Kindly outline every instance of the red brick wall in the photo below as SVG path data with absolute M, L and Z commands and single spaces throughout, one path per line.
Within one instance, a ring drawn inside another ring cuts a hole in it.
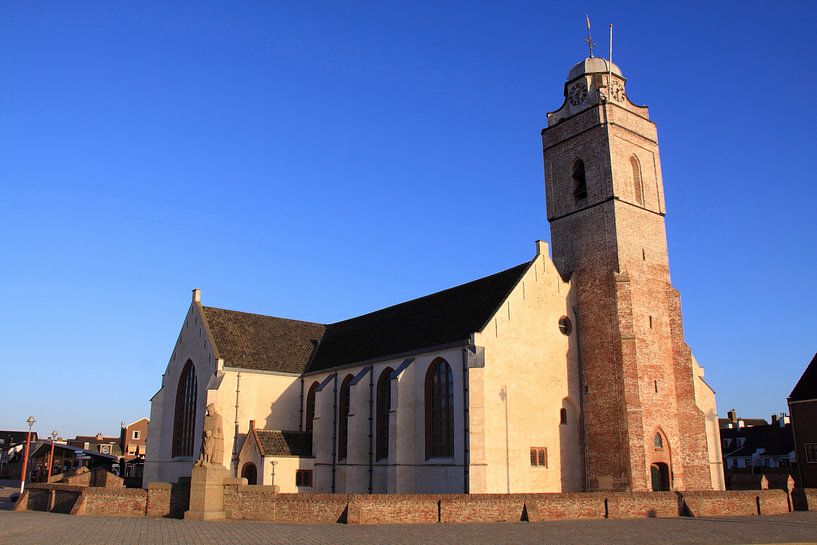
M 224 491 L 224 507 L 228 518 L 280 522 L 336 523 L 346 521 L 349 496 L 340 494 L 275 494 L 272 486 L 226 485 Z
M 104 515 L 127 516 L 144 516 L 146 512 L 147 491 L 142 489 L 110 488 L 104 488 L 88 487 L 83 490 L 80 498 L 71 514 L 80 515 Z
M 347 523 L 352 524 L 427 523 L 435 523 L 439 521 L 439 498 L 434 495 L 392 495 L 378 494 L 376 495 L 353 495 L 349 497 Z
M 631 493 L 621 493 L 607 494 L 608 518 L 615 519 L 653 517 L 676 517 L 680 515 L 681 504 L 680 495 L 675 492 L 633 492 Z
M 787 494 L 780 490 L 746 490 L 742 491 L 711 491 L 687 492 L 683 493 L 683 501 L 686 509 L 686 513 L 690 516 L 718 516 L 765 515 L 785 513 L 789 511 Z
M 606 493 L 568 493 L 566 494 L 537 494 L 528 496 L 527 507 L 529 520 L 533 522 L 550 520 L 569 519 L 605 519 L 605 505 Z
M 441 502 L 440 511 L 440 522 L 446 523 L 453 522 L 517 522 L 523 519 L 526 496 L 519 494 L 476 494 L 472 495 L 444 495 L 440 497 Z

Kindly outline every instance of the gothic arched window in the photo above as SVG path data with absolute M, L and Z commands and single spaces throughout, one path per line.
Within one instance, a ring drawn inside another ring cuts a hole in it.
M 194 364 L 189 359 L 185 365 L 180 376 L 177 388 L 175 403 L 172 456 L 192 456 L 195 431 L 197 392 L 197 381 Z
M 315 414 L 315 398 L 317 389 L 319 385 L 318 382 L 313 382 L 309 389 L 306 400 L 304 430 L 308 432 L 313 431 L 313 422 Z
M 338 411 L 338 460 L 342 460 L 346 459 L 348 450 L 348 419 L 350 411 L 350 384 L 354 377 L 350 374 L 344 379 L 340 389 Z
M 574 201 L 577 206 L 583 204 L 585 199 L 587 198 L 587 190 L 585 168 L 583 161 L 579 159 L 574 162 L 572 169 L 572 177 L 571 175 Z
M 387 459 L 389 450 L 389 413 L 391 405 L 391 375 L 393 371 L 391 368 L 386 368 L 381 374 L 378 380 L 376 398 L 377 402 L 376 415 L 376 460 Z
M 630 162 L 632 170 L 632 177 L 634 188 L 635 200 L 642 205 L 644 204 L 644 196 L 643 185 L 640 164 L 636 156 L 632 155 L 630 159 Z
M 654 447 L 657 449 L 662 449 L 663 447 L 663 439 L 660 433 L 661 432 L 656 432 L 655 436 L 654 437 Z
M 425 389 L 426 437 L 426 458 L 437 457 L 452 457 L 454 453 L 454 394 L 453 375 L 450 365 L 443 359 L 439 358 L 432 363 L 427 371 Z

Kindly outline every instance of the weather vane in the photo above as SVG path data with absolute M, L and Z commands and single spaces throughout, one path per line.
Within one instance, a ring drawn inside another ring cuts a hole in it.
M 583 40 L 589 48 L 589 57 L 593 59 L 593 48 L 596 44 L 593 41 L 591 35 L 591 26 L 589 16 L 590 15 L 586 15 L 587 37 Z

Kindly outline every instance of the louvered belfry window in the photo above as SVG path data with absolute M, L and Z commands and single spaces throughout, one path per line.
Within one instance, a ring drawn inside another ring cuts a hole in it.
M 188 359 L 182 372 L 179 380 L 176 394 L 172 453 L 172 457 L 183 456 L 192 456 L 195 433 L 196 407 L 197 401 L 197 381 L 194 364 Z

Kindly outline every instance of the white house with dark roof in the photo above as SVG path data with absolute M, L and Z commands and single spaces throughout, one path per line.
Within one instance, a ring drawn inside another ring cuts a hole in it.
M 440 292 L 332 324 L 304 322 L 203 306 L 196 289 L 158 392 L 153 396 L 144 482 L 173 481 L 189 473 L 199 451 L 205 405 L 214 403 L 223 421 L 226 468 L 260 484 L 276 484 L 282 491 L 336 493 L 491 493 L 614 490 L 723 489 L 723 480 L 715 396 L 684 340 L 679 295 L 670 282 L 664 223 L 665 208 L 655 128 L 645 107 L 630 103 L 621 71 L 603 59 L 589 57 L 570 69 L 562 106 L 548 115 L 548 127 L 542 131 L 548 212 L 554 243 L 552 260 L 546 243 L 537 241 L 534 258 L 502 272 Z

